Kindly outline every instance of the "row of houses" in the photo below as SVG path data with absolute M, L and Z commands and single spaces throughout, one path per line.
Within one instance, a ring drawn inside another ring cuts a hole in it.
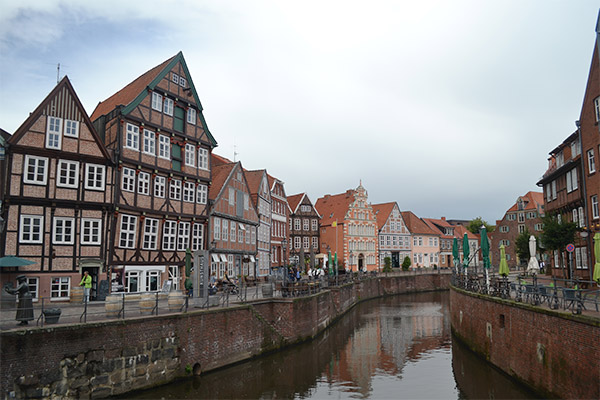
M 1 162 L 0 182 L 2 189 L 0 256 L 13 255 L 33 261 L 32 265 L 3 270 L 2 284 L 13 280 L 17 274 L 26 274 L 34 297 L 62 301 L 70 298 L 72 288 L 78 286 L 81 274 L 87 270 L 93 279 L 92 299 L 101 299 L 112 290 L 130 293 L 159 291 L 167 281 L 175 289 L 182 289 L 186 276 L 185 266 L 186 254 L 207 249 L 210 261 L 210 274 L 219 279 L 227 275 L 261 278 L 290 263 L 324 262 L 324 254 L 336 254 L 340 268 L 350 271 L 380 271 L 388 256 L 393 267 L 399 267 L 406 256 L 418 267 L 451 267 L 451 240 L 466 233 L 474 250 L 478 247 L 478 238 L 460 225 L 454 225 L 445 220 L 419 218 L 409 211 L 401 212 L 396 202 L 371 205 L 366 189 L 361 185 L 338 195 L 325 195 L 314 202 L 304 193 L 287 196 L 283 181 L 262 170 L 248 170 L 238 161 L 232 161 L 213 152 L 217 143 L 206 124 L 201 103 L 184 58 L 181 52 L 142 75 L 98 105 L 89 117 L 68 78 L 64 77 L 14 133 L 1 132 L 3 156 Z

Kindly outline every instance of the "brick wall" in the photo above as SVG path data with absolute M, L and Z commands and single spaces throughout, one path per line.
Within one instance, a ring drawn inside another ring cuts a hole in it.
M 596 318 L 581 316 L 574 316 L 570 314 L 470 293 L 452 288 L 450 295 L 452 331 L 473 350 L 504 371 L 548 397 L 591 399 L 600 397 L 600 321 Z

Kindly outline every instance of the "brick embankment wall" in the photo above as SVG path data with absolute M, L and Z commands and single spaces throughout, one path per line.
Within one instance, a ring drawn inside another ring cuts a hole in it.
M 1 352 L 0 373 L 0 398 L 100 398 L 163 384 L 188 374 L 204 372 L 232 364 L 312 338 L 360 301 L 379 296 L 447 288 L 449 284 L 449 275 L 431 275 L 380 277 L 324 291 L 312 296 L 290 299 L 274 299 L 257 301 L 225 308 L 192 311 L 187 313 L 114 320 L 98 323 L 63 325 L 0 333 Z
M 600 319 L 587 316 L 577 316 L 567 313 L 496 298 L 471 293 L 455 288 L 450 289 L 451 321 L 453 333 L 474 351 L 483 356 L 494 365 L 530 387 L 545 397 L 556 398 L 600 399 Z

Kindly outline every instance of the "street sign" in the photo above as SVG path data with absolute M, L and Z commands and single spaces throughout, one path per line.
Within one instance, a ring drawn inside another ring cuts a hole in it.
M 575 248 L 576 247 L 572 244 L 569 244 L 566 246 L 566 250 L 569 252 L 573 252 Z

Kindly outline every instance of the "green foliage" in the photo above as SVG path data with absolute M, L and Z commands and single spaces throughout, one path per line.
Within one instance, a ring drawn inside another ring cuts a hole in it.
M 544 230 L 540 236 L 543 248 L 550 250 L 556 250 L 563 251 L 569 243 L 573 243 L 575 239 L 575 235 L 577 231 L 577 225 L 573 222 L 559 222 L 555 215 L 545 215 L 542 219 Z
M 402 269 L 403 271 L 407 271 L 411 265 L 411 260 L 409 256 L 406 256 L 403 261 L 402 264 Z
M 385 257 L 384 260 L 384 265 L 383 272 L 392 272 L 391 261 L 391 257 Z
M 482 225 L 486 227 L 487 231 L 488 235 L 489 234 L 494 231 L 495 227 L 494 225 L 491 225 L 482 219 L 482 217 L 478 217 L 472 220 L 471 220 L 467 227 L 467 229 L 471 232 L 475 234 L 479 234 Z

